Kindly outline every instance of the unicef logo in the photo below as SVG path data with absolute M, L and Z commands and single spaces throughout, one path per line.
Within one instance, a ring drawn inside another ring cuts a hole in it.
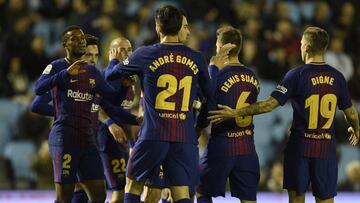
M 180 112 L 179 117 L 181 120 L 185 120 L 186 118 L 186 114 L 182 113 L 181 114 Z

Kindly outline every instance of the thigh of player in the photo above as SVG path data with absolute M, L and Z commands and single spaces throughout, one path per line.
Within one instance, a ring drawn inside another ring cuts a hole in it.
M 198 189 L 197 187 L 197 192 L 201 194 L 201 195 L 205 195 L 213 197 L 220 196 L 225 196 L 226 181 L 234 165 L 232 157 L 210 155 L 215 153 L 212 153 L 207 150 L 201 158 L 200 161 L 200 183 Z
M 102 162 L 104 169 L 106 180 L 107 185 L 109 189 L 114 190 L 123 190 L 125 186 L 126 179 L 125 176 L 126 170 L 126 166 L 128 159 L 128 153 L 120 150 L 118 149 L 106 149 L 108 150 L 99 152 Z
M 310 175 L 313 193 L 313 195 L 323 200 L 326 199 L 332 198 L 337 195 L 336 194 L 338 171 L 337 160 L 335 159 L 320 159 L 312 158 L 310 164 Z
M 156 175 L 159 171 L 158 169 L 163 162 L 168 152 L 170 146 L 169 142 L 156 141 L 148 140 L 138 140 L 132 150 L 130 154 L 128 164 L 127 163 L 126 175 L 128 178 L 136 180 L 136 181 L 145 183 L 147 179 Z
M 49 145 L 49 148 L 52 161 L 53 165 L 54 175 L 54 179 L 55 183 L 64 184 L 69 184 L 76 183 L 77 181 L 77 172 L 79 167 L 79 163 L 81 154 L 81 151 L 75 148 L 66 148 L 62 146 L 59 146 Z
M 199 181 L 199 174 L 198 167 L 199 159 L 198 150 L 197 146 L 193 144 L 183 143 L 171 143 L 169 151 L 163 163 L 163 167 L 165 176 L 166 177 L 165 181 L 167 185 L 172 186 L 187 186 L 197 184 Z
M 254 201 L 256 200 L 257 188 L 259 183 L 260 173 L 259 162 L 258 157 L 256 152 L 249 154 L 241 155 L 234 157 L 235 161 L 235 166 L 230 173 L 229 178 L 231 191 L 231 195 L 238 198 L 242 200 Z

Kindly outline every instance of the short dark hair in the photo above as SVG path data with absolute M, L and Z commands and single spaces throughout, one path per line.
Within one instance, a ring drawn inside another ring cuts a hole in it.
M 240 30 L 235 28 L 231 26 L 226 26 L 219 28 L 216 32 L 217 38 L 220 39 L 221 43 L 224 44 L 230 43 L 236 45 L 236 47 L 235 47 L 229 51 L 229 55 L 234 56 L 238 55 L 240 52 L 242 45 L 242 35 Z
M 159 23 L 161 33 L 165 35 L 177 35 L 180 30 L 182 26 L 182 19 L 183 21 L 184 12 L 182 12 L 177 8 L 171 5 L 164 5 L 166 6 L 161 7 L 156 10 L 155 20 L 158 25 Z
M 99 46 L 99 38 L 95 36 L 89 34 L 85 34 L 86 46 L 93 45 Z
M 308 27 L 304 32 L 303 36 L 309 44 L 310 48 L 309 53 L 312 54 L 317 54 L 325 52 L 326 48 L 327 49 L 329 41 L 329 36 L 327 32 L 323 29 L 318 27 Z
M 82 29 L 78 26 L 76 25 L 73 25 L 66 27 L 63 31 L 61 35 L 61 39 L 62 43 L 65 43 L 67 40 L 69 36 L 68 37 L 67 33 L 74 30 L 80 30 Z

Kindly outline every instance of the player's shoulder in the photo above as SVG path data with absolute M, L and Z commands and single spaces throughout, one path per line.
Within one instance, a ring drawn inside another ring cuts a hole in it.
M 62 58 L 54 60 L 47 65 L 44 70 L 42 74 L 50 74 L 50 72 L 51 72 L 55 70 L 55 71 L 59 71 L 67 67 L 68 65 L 67 60 L 66 62 L 65 58 Z

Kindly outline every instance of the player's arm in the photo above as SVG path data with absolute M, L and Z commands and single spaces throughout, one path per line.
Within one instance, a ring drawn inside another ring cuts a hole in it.
M 51 105 L 50 104 L 50 103 L 52 99 L 50 92 L 48 92 L 40 96 L 36 96 L 32 102 L 31 106 L 31 110 L 32 112 L 51 117 L 55 115 L 54 107 Z
M 114 122 L 119 123 L 134 125 L 139 125 L 138 121 L 136 116 L 128 112 L 121 107 L 118 107 L 105 100 L 102 100 L 101 105 L 102 108 L 109 116 Z
M 344 110 L 343 111 L 347 122 L 350 126 L 348 129 L 350 136 L 349 140 L 351 145 L 355 145 L 358 143 L 359 139 L 359 120 L 358 113 L 355 107 L 352 105 L 351 107 Z
M 34 90 L 37 95 L 41 95 L 52 89 L 55 86 L 64 84 L 65 81 L 70 78 L 71 75 L 76 75 L 85 72 L 85 70 L 81 68 L 88 63 L 84 60 L 78 60 L 71 65 L 66 69 L 60 71 L 55 68 L 57 67 L 52 67 L 52 65 L 48 65 L 39 79 L 36 81 Z
M 239 116 L 256 115 L 265 113 L 270 112 L 274 109 L 278 107 L 280 105 L 278 101 L 274 98 L 271 95 L 269 98 L 263 101 L 260 101 L 243 108 L 239 109 L 233 109 L 225 105 L 222 105 L 218 104 L 219 110 L 209 111 L 209 113 L 213 116 L 208 116 L 208 120 L 209 118 L 211 123 L 217 123 L 222 121 L 226 119 L 234 118 Z
M 139 59 L 138 55 L 141 55 L 144 49 L 145 48 L 139 48 L 132 54 L 126 59 L 122 62 L 119 62 L 115 65 L 106 69 L 105 74 L 105 79 L 108 80 L 115 80 L 123 77 L 142 74 L 142 71 L 143 61 Z M 114 59 L 110 61 L 114 63 L 118 60 Z

